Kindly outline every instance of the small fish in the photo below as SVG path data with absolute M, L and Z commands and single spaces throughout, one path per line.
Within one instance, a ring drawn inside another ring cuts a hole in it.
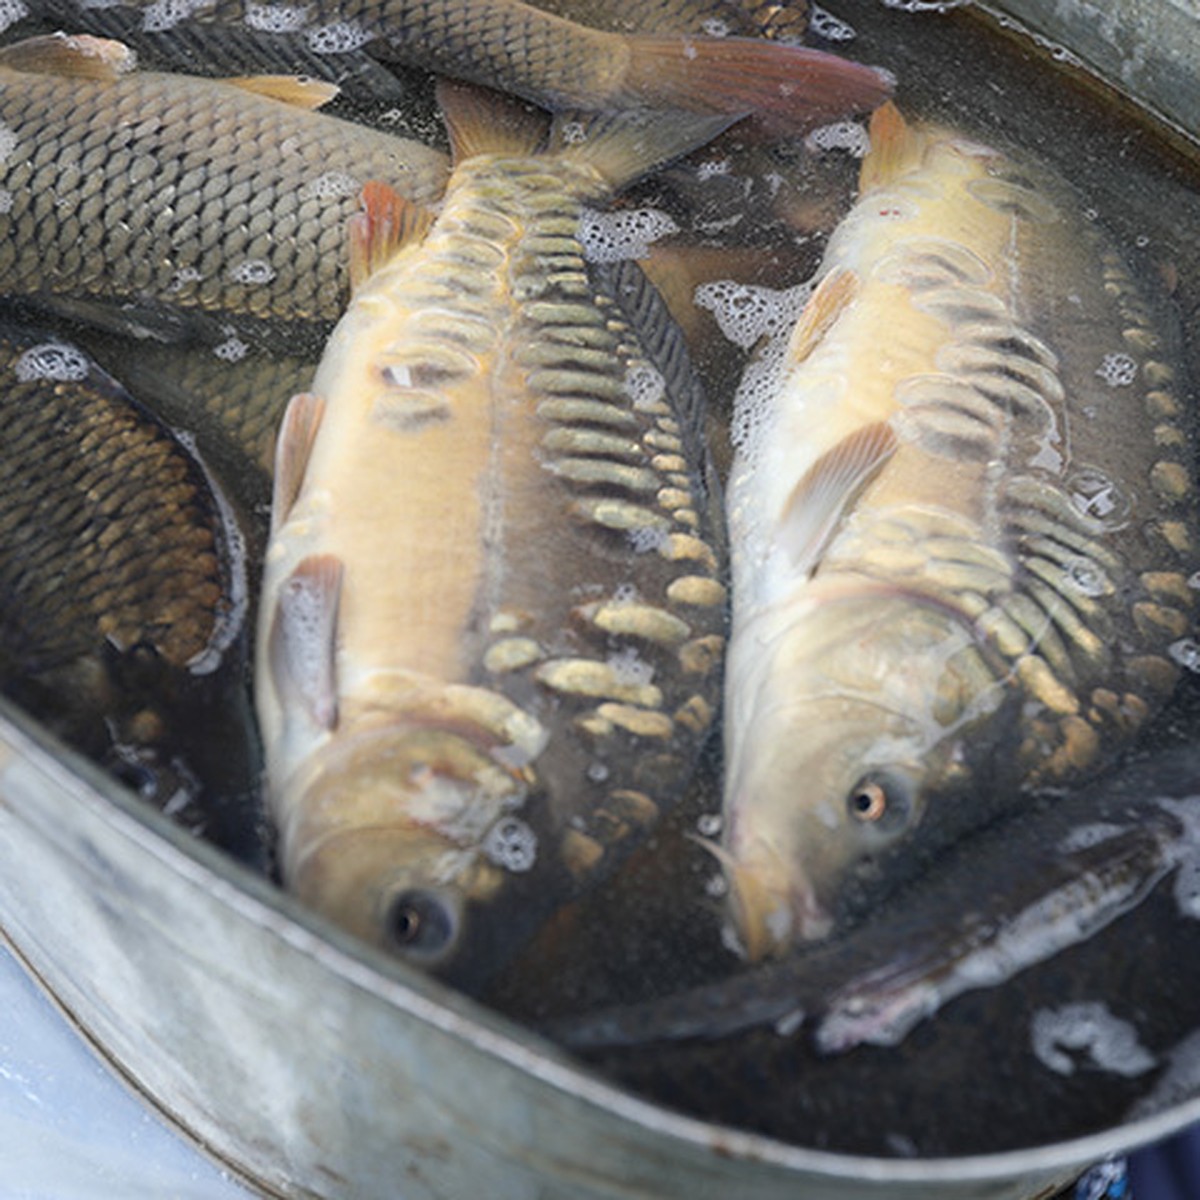
M 890 79 L 882 72 L 823 52 L 764 39 L 668 33 L 622 33 L 592 28 L 516 0 L 322 0 L 318 4 L 256 3 L 237 0 L 137 0 L 147 29 L 169 29 L 184 20 L 214 21 L 305 36 L 311 46 L 332 52 L 369 45 L 379 56 L 512 93 L 553 110 L 605 111 L 666 108 L 706 113 L 761 114 L 783 128 L 802 129 L 828 118 L 874 107 L 891 91 Z
M 700 407 L 682 339 L 633 264 L 588 265 L 579 238 L 582 207 L 729 124 L 726 117 L 558 117 L 548 135 L 542 117 L 456 86 L 440 89 L 457 162 L 436 222 L 380 186 L 369 186 L 350 238 L 356 292 L 308 392 L 291 400 L 279 436 L 258 638 L 257 699 L 284 880 L 299 896 L 354 932 L 464 984 L 485 974 L 564 899 L 596 879 L 638 842 L 686 784 L 716 714 L 724 627 L 722 556 L 699 436 Z
M 1047 1144 L 1118 1124 L 1130 1103 L 1148 1099 L 1161 1061 L 1196 1027 L 1200 939 L 1196 883 L 1200 869 L 1200 799 L 1195 795 L 1198 763 L 1195 748 L 1183 748 L 1122 769 L 1086 790 L 1019 814 L 957 842 L 929 872 L 898 891 L 887 908 L 843 935 L 709 984 L 648 1001 L 555 1020 L 541 1030 L 620 1083 L 691 1114 L 825 1150 L 876 1155 L 957 1155 Z M 960 1103 L 968 1081 L 973 1101 Z
M 867 905 L 897 879 L 924 868 L 942 846 L 1003 808 L 1093 772 L 1145 723 L 1171 693 L 1179 673 L 1170 648 L 1191 629 L 1196 541 L 1192 449 L 1181 420 L 1183 388 L 1171 321 L 1152 304 L 1065 185 L 1041 170 L 939 127 L 909 126 L 889 103 L 875 113 L 858 202 L 831 239 L 813 294 L 789 334 L 753 363 L 739 395 L 728 503 L 733 566 L 733 624 L 726 688 L 726 826 L 717 854 L 727 863 L 736 928 L 750 958 L 783 951 L 798 939 L 824 936 L 841 911 Z
M 300 325 L 336 321 L 348 298 L 348 275 L 342 248 L 345 225 L 356 209 L 362 183 L 382 179 L 415 202 L 428 203 L 441 194 L 447 162 L 439 151 L 311 111 L 334 93 L 326 84 L 292 78 L 257 77 L 225 82 L 137 71 L 125 46 L 103 39 L 57 35 L 26 40 L 0 49 L 0 240 L 0 290 L 9 295 L 65 297 L 77 305 L 93 302 L 139 310 L 206 317 L 214 330 L 233 317 L 253 325 L 268 318 Z
M 244 687 L 247 584 L 241 537 L 232 513 L 196 460 L 162 423 L 75 346 L 59 338 L 0 325 L 0 396 L 5 434 L 0 449 L 0 689 L 63 738 L 162 805 L 195 812 L 202 788 L 248 791 L 256 770 Z M 221 762 L 195 750 L 220 731 Z M 209 831 L 219 843 L 229 840 L 210 820 Z

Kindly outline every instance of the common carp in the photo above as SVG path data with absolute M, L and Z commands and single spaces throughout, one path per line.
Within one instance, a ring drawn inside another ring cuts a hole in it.
M 733 565 L 733 623 L 726 689 L 726 824 L 718 853 L 728 865 L 734 923 L 751 958 L 827 932 L 841 909 L 863 905 L 966 829 L 1031 796 L 1085 778 L 1140 729 L 1171 693 L 1178 674 L 1171 647 L 1191 629 L 1196 544 L 1192 462 L 1172 329 L 1066 186 L 1047 172 L 938 127 L 910 126 L 887 104 L 873 116 L 858 202 L 831 239 L 813 293 L 775 362 L 761 358 L 739 395 L 728 506 Z
M 548 108 L 595 111 L 666 109 L 743 115 L 758 112 L 781 126 L 799 130 L 829 117 L 872 108 L 891 90 L 885 74 L 824 52 L 764 39 L 668 33 L 621 33 L 588 27 L 516 0 L 322 0 L 318 4 L 258 3 L 241 0 L 136 0 L 148 31 L 169 29 L 184 20 L 214 21 L 285 34 L 302 34 L 315 48 L 334 53 L 366 46 L 381 57 L 513 93 Z M 82 21 L 89 5 L 80 3 Z
M 0 689 L 74 747 L 102 763 L 140 792 L 227 846 L 238 841 L 236 804 L 246 809 L 257 769 L 244 679 L 248 601 L 245 558 L 234 514 L 186 447 L 155 417 L 72 343 L 4 324 L 0 329 L 0 396 L 5 434 L 0 450 Z M 219 737 L 220 755 L 201 751 Z
M 457 166 L 433 226 L 384 188 L 369 187 L 350 239 L 357 288 L 311 386 L 291 401 L 280 431 L 259 624 L 256 693 L 284 880 L 298 895 L 354 932 L 464 984 L 481 978 L 560 902 L 601 875 L 638 840 L 685 785 L 715 715 L 723 644 L 725 587 L 699 436 L 700 406 L 682 340 L 633 264 L 587 265 L 579 239 L 581 207 L 725 127 L 727 117 L 556 119 L 544 153 L 545 120 L 523 109 L 480 102 L 471 91 L 441 88 Z
M 382 179 L 418 204 L 434 201 L 444 185 L 447 159 L 434 149 L 310 111 L 333 94 L 329 85 L 273 77 L 224 82 L 138 71 L 121 43 L 87 37 L 46 36 L 0 48 L 0 291 L 11 295 L 65 297 L 148 310 L 149 322 L 162 313 L 207 319 L 214 329 L 235 317 L 253 325 L 265 317 L 299 325 L 337 320 L 348 298 L 348 273 L 342 248 L 346 223 L 357 209 L 359 188 L 368 179 Z
M 1200 860 L 1200 763 L 1195 747 L 1185 746 L 1121 768 L 1074 794 L 1046 802 L 957 841 L 926 874 L 899 888 L 883 911 L 845 933 L 711 983 L 647 1001 L 559 1018 L 541 1029 L 607 1075 L 643 1095 L 708 1120 L 835 1152 L 902 1157 L 986 1153 L 1052 1143 L 1116 1126 L 1135 1102 L 1144 1116 L 1154 1108 L 1154 1090 L 1177 1048 L 1194 1037 L 1200 1010 L 1200 928 L 1196 883 Z

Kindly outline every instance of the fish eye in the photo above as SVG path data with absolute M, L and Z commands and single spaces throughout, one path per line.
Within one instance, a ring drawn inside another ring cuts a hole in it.
M 390 947 L 407 956 L 422 959 L 435 959 L 441 956 L 452 943 L 458 931 L 458 916 L 454 908 L 446 899 L 435 892 L 419 889 L 407 889 L 392 897 L 384 912 L 384 929 Z
M 864 826 L 876 826 L 894 828 L 901 826 L 907 821 L 913 807 L 913 790 L 911 782 L 905 775 L 895 772 L 874 772 L 861 778 L 847 794 L 847 807 L 852 817 Z
M 887 811 L 888 799 L 886 791 L 877 781 L 864 781 L 852 790 L 849 797 L 849 808 L 855 818 L 865 823 L 872 823 L 881 819 Z

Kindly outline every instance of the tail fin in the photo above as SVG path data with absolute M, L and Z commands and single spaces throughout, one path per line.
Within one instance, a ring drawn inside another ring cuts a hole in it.
M 894 85 L 888 73 L 820 51 L 763 40 L 736 38 L 691 38 L 656 36 L 628 36 L 629 62 L 621 89 L 611 100 L 617 104 L 677 108 L 696 112 L 758 114 L 766 117 L 773 128 L 798 132 L 850 113 L 871 110 L 888 98 Z

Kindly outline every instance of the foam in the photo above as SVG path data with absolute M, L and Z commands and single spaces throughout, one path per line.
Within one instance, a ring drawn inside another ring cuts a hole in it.
M 1191 638 L 1184 638 L 1171 643 L 1168 648 L 1168 653 L 1172 660 L 1187 670 L 1200 673 L 1200 643 Z
M 47 342 L 32 347 L 24 352 L 14 365 L 14 371 L 18 379 L 23 382 L 42 380 L 57 382 L 73 382 L 85 379 L 89 373 L 90 362 L 82 352 L 69 344 L 58 342 Z
M 811 131 L 805 138 L 805 147 L 815 153 L 838 151 L 845 151 L 855 158 L 863 158 L 870 147 L 870 141 L 867 129 L 858 122 L 843 120 L 819 127 Z
M 0 32 L 6 30 L 12 25 L 29 15 L 29 10 L 23 0 L 0 0 Z
M 814 36 L 833 42 L 846 42 L 855 39 L 857 35 L 853 27 L 814 3 L 809 10 L 809 29 Z
M 617 683 L 624 686 L 643 686 L 651 683 L 654 675 L 654 667 L 640 657 L 637 650 L 632 647 L 626 647 L 610 655 L 606 661 Z
M 1130 386 L 1134 382 L 1137 372 L 1137 362 L 1125 352 L 1115 352 L 1106 354 L 1095 374 L 1111 388 Z
M 648 364 L 640 364 L 630 368 L 624 377 L 623 386 L 626 393 L 631 398 L 633 406 L 637 411 L 651 409 L 661 402 L 666 392 L 665 379 L 657 369 Z
M 301 199 L 335 199 L 358 194 L 362 186 L 359 180 L 348 173 L 335 171 L 321 174 L 302 186 L 298 194 Z
M 237 362 L 244 358 L 249 351 L 249 344 L 238 338 L 232 329 L 226 327 L 222 329 L 227 336 L 225 341 L 214 347 L 213 352 L 215 356 L 227 362 Z
M 515 816 L 506 816 L 497 821 L 488 831 L 483 841 L 483 852 L 490 861 L 512 872 L 522 873 L 531 869 L 536 860 L 537 836 L 528 824 Z
M 230 268 L 229 274 L 231 279 L 237 282 L 250 285 L 259 285 L 266 284 L 274 280 L 277 274 L 275 270 L 265 259 L 247 259 Z
M 168 30 L 188 19 L 207 4 L 209 0 L 157 0 L 143 11 L 142 27 L 145 32 L 160 32 Z
M 669 215 L 654 208 L 618 210 L 610 213 L 584 208 L 581 214 L 578 236 L 585 257 L 589 262 L 602 263 L 644 258 L 648 255 L 650 245 L 658 239 L 679 232 L 679 227 Z
M 6 162 L 14 152 L 18 143 L 18 136 L 15 131 L 0 121 L 0 163 Z
M 249 28 L 272 33 L 293 33 L 301 31 L 307 26 L 310 16 L 309 6 L 305 5 L 290 6 L 284 5 L 248 3 L 245 8 L 244 24 Z
M 1154 1068 L 1157 1060 L 1139 1041 L 1134 1025 L 1117 1017 L 1100 1001 L 1067 1004 L 1055 1009 L 1041 1009 L 1034 1016 L 1030 1030 L 1033 1052 L 1041 1063 L 1056 1074 L 1070 1077 L 1077 1070 L 1078 1060 L 1070 1051 L 1082 1052 L 1094 1068 L 1132 1078 Z
M 374 40 L 374 35 L 352 22 L 336 22 L 309 30 L 306 39 L 311 50 L 319 54 L 331 54 L 348 53 L 358 49 Z

